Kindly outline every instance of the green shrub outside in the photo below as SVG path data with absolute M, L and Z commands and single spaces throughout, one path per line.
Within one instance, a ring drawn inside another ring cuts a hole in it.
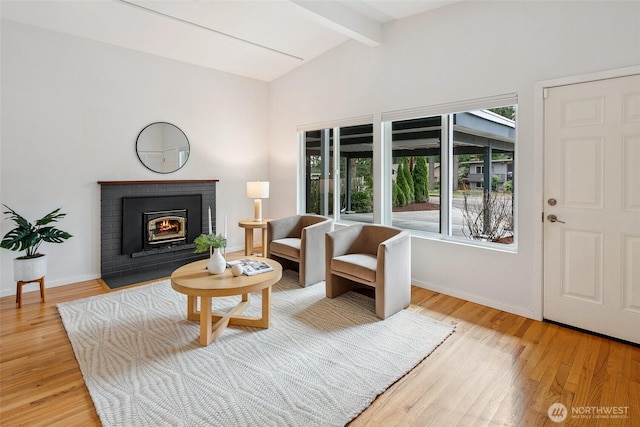
M 410 196 L 411 196 L 409 185 L 407 181 L 406 176 L 404 172 L 405 166 L 404 168 L 404 164 L 401 160 L 398 165 L 398 168 L 396 181 L 398 186 L 399 193 L 399 206 L 403 206 L 411 202 Z
M 511 180 L 509 180 L 505 182 L 504 186 L 504 190 L 507 192 L 513 192 L 513 181 Z
M 428 177 L 428 170 L 427 157 L 421 156 L 416 158 L 416 162 L 413 171 L 413 177 L 415 196 L 415 202 L 429 202 Z
M 415 192 L 414 183 L 411 171 L 409 164 L 409 160 L 406 156 L 402 161 L 404 165 L 403 172 L 405 176 L 405 180 L 406 184 L 405 193 L 407 197 L 407 203 L 411 203 L 415 202 Z
M 351 199 L 351 209 L 358 213 L 369 213 L 373 211 L 372 195 L 370 191 L 357 191 L 352 194 Z
M 393 181 L 392 188 L 392 192 L 393 206 L 396 207 L 405 206 L 407 203 L 407 199 L 405 193 L 397 182 L 397 180 Z

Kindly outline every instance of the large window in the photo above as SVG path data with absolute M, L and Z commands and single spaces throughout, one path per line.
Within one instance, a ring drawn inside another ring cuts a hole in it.
M 515 188 L 513 184 L 516 140 L 516 104 L 497 108 L 465 111 L 389 122 L 391 129 L 393 171 L 391 175 L 392 198 L 392 225 L 427 233 L 437 233 L 471 240 L 503 244 L 512 244 L 515 236 L 514 217 Z
M 373 154 L 373 124 L 350 126 L 304 131 L 305 185 L 305 212 L 329 216 L 346 221 L 373 222 L 373 168 L 372 164 Z M 340 209 L 333 209 L 336 204 Z M 335 144 L 336 139 L 339 143 Z
M 300 131 L 304 172 L 299 179 L 304 183 L 301 210 L 331 217 L 337 221 L 373 223 L 376 212 L 375 222 L 412 230 L 414 234 L 433 235 L 504 248 L 515 243 L 516 177 L 515 160 L 517 95 L 510 95 L 382 114 L 378 139 L 374 141 L 374 125 L 369 122 L 370 116 L 356 124 L 349 119 L 336 126 L 311 126 Z

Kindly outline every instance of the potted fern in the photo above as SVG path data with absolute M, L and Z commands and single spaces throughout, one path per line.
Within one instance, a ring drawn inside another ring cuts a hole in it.
M 25 251 L 25 255 L 14 258 L 14 280 L 26 282 L 33 281 L 45 276 L 47 271 L 47 260 L 46 255 L 39 252 L 40 245 L 44 242 L 55 243 L 62 243 L 73 235 L 51 225 L 66 216 L 66 213 L 60 213 L 60 208 L 56 209 L 43 217 L 32 223 L 7 206 L 3 205 L 8 210 L 2 213 L 9 215 L 6 219 L 14 220 L 16 227 L 5 234 L 0 243 L 0 247 L 14 251 Z
M 207 265 L 207 269 L 210 274 L 220 274 L 224 272 L 226 268 L 226 261 L 218 249 L 222 248 L 226 246 L 226 240 L 222 235 L 206 234 L 201 234 L 194 240 L 195 246 L 196 244 L 195 251 L 197 253 L 205 252 L 211 248 L 214 248 Z

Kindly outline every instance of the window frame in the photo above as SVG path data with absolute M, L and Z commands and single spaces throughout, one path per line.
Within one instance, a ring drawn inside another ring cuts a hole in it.
M 393 111 L 383 112 L 374 120 L 374 115 L 366 115 L 344 119 L 297 126 L 298 165 L 297 188 L 297 213 L 305 213 L 306 162 L 305 132 L 326 129 L 332 129 L 334 133 L 333 162 L 333 206 L 340 206 L 340 128 L 344 127 L 373 124 L 373 157 L 372 161 L 373 175 L 373 223 L 391 226 L 393 220 L 392 209 L 392 122 L 434 116 L 441 116 L 441 140 L 440 155 L 440 233 L 408 229 L 414 237 L 425 238 L 514 253 L 518 251 L 519 227 L 518 215 L 519 181 L 516 176 L 519 171 L 519 156 L 518 143 L 519 137 L 518 96 L 515 92 L 507 94 Z M 513 155 L 513 243 L 507 244 L 481 241 L 453 235 L 451 214 L 452 210 L 453 180 L 452 172 L 453 150 L 453 114 L 479 110 L 485 110 L 505 106 L 514 106 L 516 110 L 515 125 L 515 139 Z M 341 218 L 340 209 L 333 209 L 332 219 L 337 223 L 348 225 L 362 223 Z
M 442 141 L 447 143 L 441 143 L 440 182 L 440 233 L 409 229 L 413 236 L 431 239 L 442 240 L 474 246 L 511 252 L 517 252 L 518 232 L 518 188 L 519 181 L 515 176 L 519 170 L 517 145 L 518 137 L 518 97 L 516 93 L 511 93 L 496 96 L 408 109 L 381 113 L 381 124 L 383 129 L 390 129 L 384 136 L 385 142 L 388 141 L 389 149 L 385 151 L 384 156 L 391 162 L 392 156 L 390 130 L 394 121 L 407 120 L 426 117 L 442 116 Z M 453 114 L 470 111 L 485 110 L 505 106 L 514 106 L 516 110 L 515 125 L 515 140 L 513 158 L 514 165 L 513 188 L 513 230 L 514 238 L 513 243 L 507 244 L 475 240 L 453 235 L 451 215 L 452 210 L 453 180 L 452 172 L 453 146 Z M 389 190 L 389 202 L 383 207 L 388 214 L 387 220 L 381 224 L 392 225 L 392 207 Z M 386 182 L 391 183 L 391 174 L 389 171 L 384 178 Z M 382 172 L 390 170 L 390 166 Z
M 306 212 L 306 148 L 305 133 L 311 131 L 332 131 L 334 144 L 329 154 L 333 161 L 332 165 L 333 171 L 329 179 L 333 179 L 333 213 L 326 216 L 333 219 L 336 223 L 353 224 L 359 224 L 361 222 L 342 219 L 340 209 L 335 207 L 340 205 L 340 182 L 342 178 L 340 172 L 340 129 L 346 127 L 366 125 L 371 125 L 373 130 L 373 188 L 374 192 L 373 199 L 373 218 L 372 222 L 376 224 L 376 167 L 375 163 L 376 159 L 376 126 L 372 115 L 365 115 L 350 118 L 302 125 L 297 126 L 297 142 L 298 154 L 297 187 L 296 191 L 297 197 L 297 213 L 302 214 Z

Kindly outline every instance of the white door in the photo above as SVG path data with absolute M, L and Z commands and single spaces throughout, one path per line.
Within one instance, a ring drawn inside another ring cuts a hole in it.
M 544 318 L 550 320 L 640 344 L 640 75 L 630 76 L 557 87 L 547 89 L 544 103 L 545 119 L 544 250 Z
M 175 171 L 180 168 L 179 159 L 179 152 L 177 147 L 172 147 L 163 151 L 164 159 L 164 163 L 162 171 L 167 173 Z

